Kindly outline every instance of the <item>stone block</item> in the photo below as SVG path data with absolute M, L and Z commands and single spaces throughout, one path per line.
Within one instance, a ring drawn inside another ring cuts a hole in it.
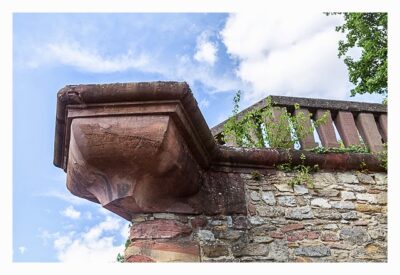
M 307 206 L 303 207 L 299 207 L 291 209 L 286 209 L 285 212 L 285 217 L 289 219 L 300 220 L 306 219 L 310 219 L 314 217 L 311 207 Z
M 343 191 L 341 191 L 341 196 L 342 200 L 347 201 L 352 201 L 356 200 L 356 198 L 353 192 Z
M 204 256 L 211 258 L 214 258 L 224 256 L 228 256 L 229 254 L 229 250 L 227 245 L 218 243 L 219 244 L 215 244 L 209 245 L 210 244 L 204 245 L 202 245 L 201 248 Z
M 353 202 L 347 201 L 332 201 L 331 204 L 333 208 L 340 209 L 355 209 L 355 206 Z
M 271 205 L 272 206 L 276 204 L 276 200 L 273 192 L 262 192 L 262 198 L 263 200 L 267 205 Z
M 181 243 L 179 242 L 168 241 L 152 240 L 139 240 L 131 243 L 125 251 L 125 257 L 128 259 L 133 256 L 132 260 L 145 259 L 145 261 L 166 262 L 200 262 L 200 253 L 198 244 L 193 242 L 187 241 Z
M 280 230 L 283 234 L 284 233 L 296 230 L 303 229 L 304 229 L 304 224 L 300 223 L 295 223 L 293 224 L 294 223 L 283 226 Z
M 155 220 L 151 221 L 146 221 L 135 225 L 131 227 L 130 234 L 130 240 L 141 239 L 155 239 L 176 238 L 174 237 L 189 235 L 192 231 L 190 227 L 174 220 Z
M 329 247 L 322 245 L 317 245 L 315 246 L 306 246 L 295 249 L 294 253 L 295 253 L 296 256 L 300 256 L 319 257 L 329 256 L 331 255 L 331 251 Z
M 365 193 L 358 194 L 360 193 L 356 194 L 356 196 L 357 200 L 361 201 L 365 201 L 372 204 L 377 204 L 377 200 L 375 196 L 371 194 Z
M 357 203 L 355 206 L 356 211 L 366 213 L 380 213 L 384 210 L 383 209 L 382 207 L 377 205 L 363 204 Z
M 296 198 L 293 196 L 281 196 L 277 198 L 278 200 L 278 204 L 282 206 L 289 207 L 295 207 L 296 205 Z
M 326 209 L 332 208 L 331 204 L 328 201 L 328 200 L 321 198 L 318 198 L 311 200 L 311 205 L 314 206 L 322 208 L 328 208 Z
M 345 227 L 340 230 L 340 238 L 344 240 L 348 241 L 354 244 L 361 245 L 367 243 L 370 239 L 367 230 L 357 227 Z

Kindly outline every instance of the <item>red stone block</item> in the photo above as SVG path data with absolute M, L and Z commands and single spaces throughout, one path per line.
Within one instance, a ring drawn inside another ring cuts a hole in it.
M 328 113 L 326 123 L 321 124 L 317 129 L 318 134 L 320 138 L 321 142 L 324 147 L 339 147 L 336 137 L 333 125 L 331 114 L 329 110 L 318 109 L 315 114 L 316 120 L 322 117 L 325 113 L 326 112 Z
M 172 220 L 156 220 L 152 221 L 147 221 L 131 227 L 130 236 L 130 240 L 141 239 L 158 239 L 173 238 L 179 236 L 189 235 L 192 231 L 190 227 L 179 222 Z
M 296 224 L 289 224 L 285 226 L 280 229 L 281 232 L 284 233 L 291 231 L 302 229 L 304 228 L 304 224 L 298 223 Z
M 311 231 L 307 233 L 307 239 L 314 240 L 314 239 L 318 239 L 319 237 L 319 233 L 314 231 Z
M 354 119 L 353 115 L 351 112 L 339 111 L 337 115 L 335 120 L 335 124 L 341 138 L 342 139 L 345 146 L 348 147 L 351 145 L 359 145 L 360 143 L 359 137 L 356 125 Z
M 272 232 L 271 233 L 270 231 L 269 236 L 276 239 L 283 239 L 285 236 L 283 233 L 274 231 Z
M 357 117 L 356 123 L 359 131 L 363 139 L 369 148 L 372 152 L 378 152 L 383 150 L 382 142 L 382 138 L 377 127 L 374 116 L 372 113 L 360 113 Z
M 321 237 L 321 240 L 327 242 L 334 242 L 339 240 L 339 238 L 337 234 L 335 233 L 330 232 L 326 233 L 323 233 Z
M 191 220 L 191 224 L 192 228 L 197 229 L 195 228 L 200 228 L 204 227 L 207 223 L 207 219 L 204 217 L 195 217 L 195 218 Z
M 307 236 L 308 235 L 307 232 L 302 231 L 300 232 L 294 232 L 287 236 L 287 241 L 292 242 L 298 241 L 300 240 L 304 240 Z
M 387 142 L 387 115 L 385 114 L 381 114 L 379 117 L 379 126 L 380 132 L 384 142 Z
M 155 260 L 149 257 L 141 255 L 134 255 L 130 256 L 128 259 L 127 258 L 125 262 L 156 262 Z
M 300 141 L 301 149 L 308 149 L 316 147 L 318 145 L 315 141 L 313 133 L 310 133 L 302 139 Z M 310 117 L 310 112 L 306 109 L 301 109 L 303 108 L 295 110 L 295 114 L 296 116 L 300 113 L 302 113 L 308 118 Z M 307 119 L 308 120 L 304 121 L 302 126 L 306 129 L 308 129 L 312 127 L 311 123 L 311 119 Z

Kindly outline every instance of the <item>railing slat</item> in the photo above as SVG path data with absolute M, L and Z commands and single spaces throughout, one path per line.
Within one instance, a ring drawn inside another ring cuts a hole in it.
M 383 138 L 384 142 L 387 142 L 387 115 L 385 114 L 381 114 L 379 117 L 379 125 L 380 125 L 382 140 Z
M 309 134 L 302 139 L 300 141 L 301 149 L 310 149 L 315 147 L 319 145 L 315 142 L 315 141 L 313 133 L 312 133 L 310 134 Z M 294 110 L 294 113 L 296 116 L 302 113 L 308 118 L 310 117 L 310 112 L 306 109 L 302 108 Z M 312 127 L 311 120 L 312 119 L 308 119 L 305 121 L 303 121 L 303 123 L 302 127 L 306 128 L 307 129 Z
M 383 150 L 382 139 L 376 124 L 374 116 L 372 113 L 361 113 L 357 116 L 356 123 L 359 131 L 364 141 L 372 152 L 378 152 Z
M 351 112 L 339 111 L 335 119 L 335 124 L 341 138 L 345 146 L 348 147 L 352 145 L 359 145 L 360 143 L 359 137 L 357 129 L 353 115 Z
M 339 147 L 338 141 L 337 141 L 334 129 L 330 110 L 318 109 L 315 114 L 316 120 L 320 119 L 327 111 L 327 121 L 317 127 L 317 131 L 321 141 L 322 145 L 325 147 L 333 148 L 334 147 Z

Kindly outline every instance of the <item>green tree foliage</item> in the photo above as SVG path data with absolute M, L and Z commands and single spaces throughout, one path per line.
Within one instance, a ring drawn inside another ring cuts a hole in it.
M 387 97 L 387 13 L 338 13 L 343 15 L 345 20 L 344 24 L 336 27 L 336 31 L 346 33 L 346 39 L 339 41 L 338 51 L 339 50 L 338 58 L 344 58 L 344 63 L 347 65 L 349 73 L 349 80 L 356 86 L 351 91 L 351 95 L 370 93 L 377 93 Z M 362 49 L 362 54 L 360 58 L 355 60 L 348 54 L 350 49 L 357 47 Z

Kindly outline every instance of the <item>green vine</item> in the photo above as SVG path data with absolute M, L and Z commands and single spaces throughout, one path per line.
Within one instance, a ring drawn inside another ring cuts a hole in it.
M 271 97 L 267 97 L 265 107 L 261 109 L 255 109 L 248 112 L 239 119 L 237 115 L 239 110 L 239 105 L 241 98 L 241 91 L 238 91 L 234 98 L 233 116 L 225 123 L 223 132 L 223 139 L 225 143 L 232 141 L 240 147 L 259 148 L 265 148 L 267 144 L 272 148 L 293 148 L 294 144 L 298 145 L 300 140 L 305 138 L 308 134 L 313 134 L 315 128 L 327 121 L 327 113 L 315 121 L 311 127 L 306 127 L 308 120 L 310 122 L 311 114 L 307 115 L 300 111 L 294 116 L 289 115 L 285 108 L 276 109 L 281 111 L 279 117 L 274 117 L 274 109 L 275 107 Z M 294 103 L 294 109 L 299 111 L 300 105 Z
M 386 143 L 383 144 L 384 149 L 376 154 L 377 157 L 380 163 L 380 166 L 385 169 L 386 172 L 388 168 L 387 166 L 388 164 L 388 144 Z

